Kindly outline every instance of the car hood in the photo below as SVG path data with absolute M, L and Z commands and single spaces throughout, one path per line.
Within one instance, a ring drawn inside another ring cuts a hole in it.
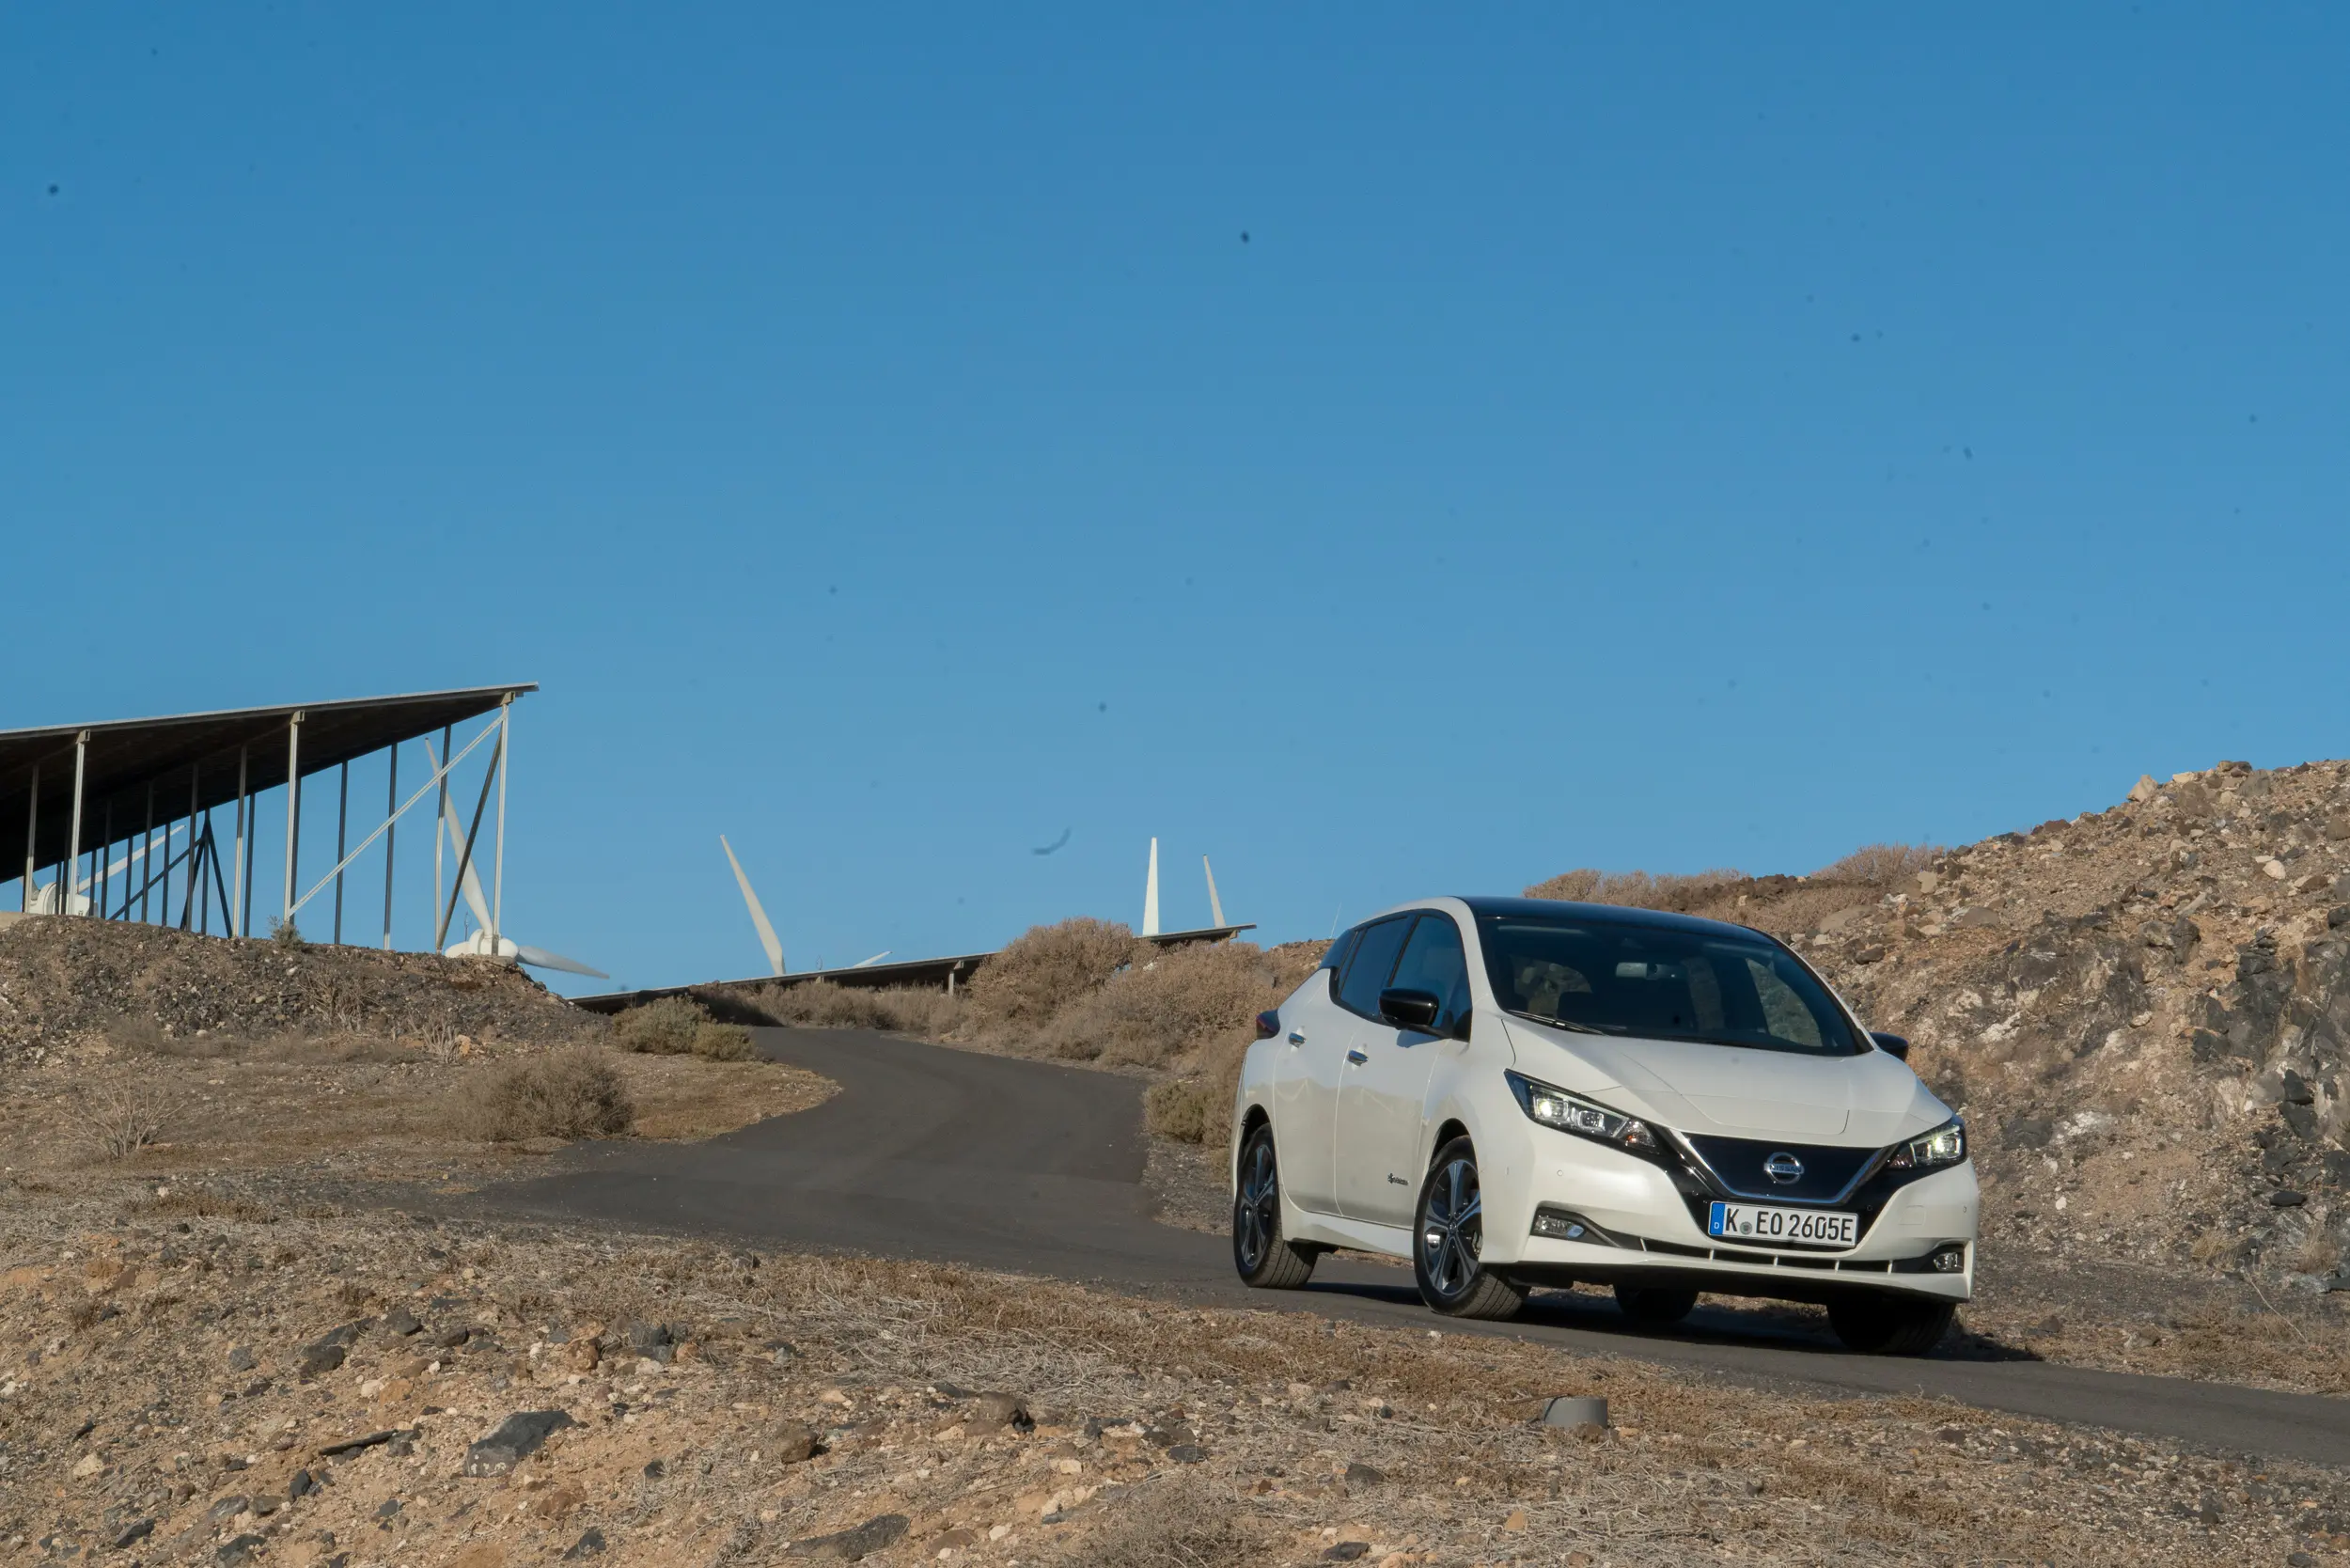
M 1513 1015 L 1505 1020 L 1519 1070 L 1564 1089 L 1593 1094 L 1614 1108 L 1685 1133 L 1760 1138 L 1803 1138 L 1836 1144 L 1879 1147 L 1938 1126 L 1952 1114 L 1900 1059 L 1879 1050 L 1854 1057 L 1827 1058 L 1684 1042 L 1590 1035 L 1557 1030 Z

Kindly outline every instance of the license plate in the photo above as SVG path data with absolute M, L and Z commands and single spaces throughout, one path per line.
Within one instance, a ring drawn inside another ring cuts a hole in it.
M 1716 1202 L 1712 1204 L 1707 1231 L 1712 1237 L 1741 1242 L 1807 1245 L 1827 1247 L 1851 1247 L 1857 1244 L 1857 1215 L 1853 1214 Z

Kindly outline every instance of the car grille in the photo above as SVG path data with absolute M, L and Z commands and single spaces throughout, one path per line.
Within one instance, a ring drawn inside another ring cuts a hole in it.
M 1820 1146 L 1689 1135 L 1685 1139 L 1730 1194 L 1763 1201 L 1830 1202 L 1840 1198 L 1879 1152 L 1874 1149 Z M 1804 1167 L 1802 1177 L 1789 1184 L 1776 1181 L 1764 1171 L 1765 1163 L 1778 1153 L 1793 1154 Z

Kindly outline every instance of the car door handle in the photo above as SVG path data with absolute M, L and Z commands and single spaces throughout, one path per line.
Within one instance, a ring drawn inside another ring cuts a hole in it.
M 1307 1036 L 1301 1031 L 1293 1029 L 1289 1034 L 1287 1038 L 1290 1044 L 1295 1046 L 1305 1044 Z
M 1362 1064 L 1368 1061 L 1367 1054 L 1359 1049 L 1350 1049 L 1345 1057 L 1350 1063 Z

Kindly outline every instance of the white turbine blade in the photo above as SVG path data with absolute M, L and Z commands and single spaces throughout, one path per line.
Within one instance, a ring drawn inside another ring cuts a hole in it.
M 876 964 L 889 956 L 892 950 L 885 949 L 851 965 L 852 968 L 863 968 Z
M 1222 928 L 1226 923 L 1208 855 L 1203 855 L 1202 861 L 1211 906 L 1213 927 Z
M 532 967 L 556 969 L 600 979 L 610 979 L 607 974 L 577 961 L 525 945 L 516 946 L 515 954 L 520 963 Z
M 781 976 L 786 973 L 785 959 L 781 944 L 725 835 L 720 834 L 721 844 L 732 869 L 760 940 L 769 961 L 773 975 Z
M 461 882 L 463 897 L 478 926 L 486 933 L 492 923 L 489 907 L 474 866 L 465 856 L 463 839 L 452 818 L 443 820 L 452 845 L 452 853 L 465 866 Z
M 1158 935 L 1159 927 L 1158 840 L 1154 836 L 1151 840 L 1141 935 L 1147 936 Z

